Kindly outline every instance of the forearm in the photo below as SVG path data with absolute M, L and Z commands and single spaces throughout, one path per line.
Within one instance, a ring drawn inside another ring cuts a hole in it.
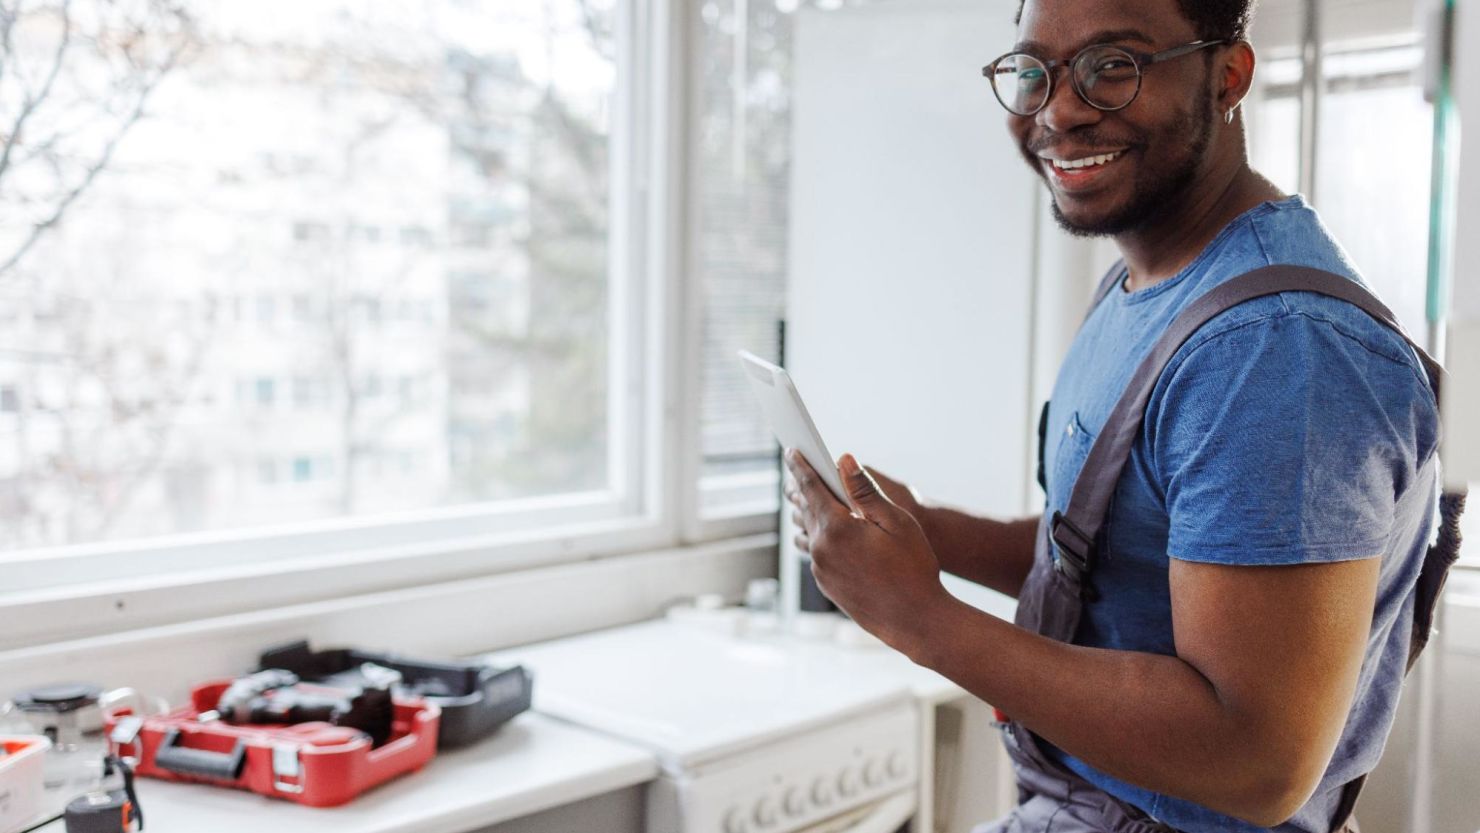
M 916 515 L 944 571 L 1016 598 L 1032 564 L 1038 517 L 1000 522 L 945 507 L 923 507 Z
M 1237 703 L 1227 702 L 1208 679 L 1178 657 L 1073 646 L 1040 636 L 948 599 L 919 632 L 929 635 L 904 648 L 916 662 L 936 670 L 984 701 L 998 707 L 1059 748 L 1113 777 L 1150 790 L 1182 798 L 1266 826 L 1281 821 L 1304 801 L 1301 785 L 1311 781 L 1309 773 L 1290 773 L 1296 762 L 1310 758 L 1297 738 L 1271 736 L 1258 713 L 1243 713 Z

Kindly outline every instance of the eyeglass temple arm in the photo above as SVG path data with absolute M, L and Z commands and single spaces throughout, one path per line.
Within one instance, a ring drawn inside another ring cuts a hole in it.
M 1231 39 L 1224 39 L 1220 40 L 1204 40 L 1195 42 L 1150 55 L 1142 56 L 1142 62 L 1146 64 L 1153 64 L 1173 59 L 1213 46 L 1221 46 L 1230 45 L 1238 41 Z

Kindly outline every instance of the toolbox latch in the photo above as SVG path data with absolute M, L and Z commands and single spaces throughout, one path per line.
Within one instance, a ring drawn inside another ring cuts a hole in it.
M 110 741 L 118 756 L 131 764 L 135 764 L 142 759 L 143 753 L 142 745 L 138 742 L 144 723 L 143 718 L 136 715 L 128 715 L 119 718 L 109 736 Z
M 304 791 L 302 780 L 302 769 L 298 753 L 298 746 L 283 744 L 272 746 L 272 766 L 274 778 L 273 785 L 275 789 L 281 792 L 298 794 Z

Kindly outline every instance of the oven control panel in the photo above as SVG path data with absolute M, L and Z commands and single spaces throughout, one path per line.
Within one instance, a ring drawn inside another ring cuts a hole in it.
M 776 742 L 726 760 L 687 776 L 676 791 L 679 830 L 721 833 L 791 833 L 915 787 L 918 781 L 918 714 L 912 703 L 900 703 L 894 707 Z

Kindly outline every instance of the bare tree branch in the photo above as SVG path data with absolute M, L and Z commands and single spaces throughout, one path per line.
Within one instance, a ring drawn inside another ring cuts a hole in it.
M 107 142 L 96 160 L 88 166 L 81 180 L 58 201 L 48 217 L 33 225 L 19 246 L 0 265 L 1 278 L 18 263 L 47 231 L 59 223 L 69 208 L 105 169 L 110 163 L 118 145 L 127 133 L 129 128 L 143 116 L 149 96 L 173 64 L 172 58 L 170 63 L 151 81 L 144 86 L 134 106 L 117 131 Z
M 609 62 L 615 63 L 616 57 L 612 45 L 616 42 L 609 29 L 605 27 L 599 17 L 598 13 L 593 9 L 589 0 L 577 0 L 584 28 L 590 43 L 591 48 Z
M 21 63 L 14 63 L 12 83 L 19 85 L 20 108 L 0 138 L 0 193 L 9 204 L 41 210 L 17 230 L 11 251 L 0 251 L 0 279 L 4 279 L 46 234 L 64 220 L 66 213 L 112 163 L 115 151 L 122 138 L 144 117 L 147 103 L 158 85 L 174 70 L 191 44 L 194 20 L 173 0 L 149 0 L 144 20 L 125 20 L 122 29 L 107 29 L 88 38 L 72 12 L 72 0 L 61 0 L 60 6 L 43 14 L 55 14 L 62 30 L 44 65 L 44 80 L 35 88 L 21 79 Z M 60 94 L 57 83 L 66 67 L 84 59 L 75 47 L 83 41 L 94 43 L 99 60 L 118 55 L 129 69 L 110 80 L 106 93 L 80 91 L 73 96 L 99 114 L 91 119 L 58 121 L 53 104 Z M 11 63 L 19 54 L 14 42 L 17 29 L 25 40 L 20 2 L 4 10 L 3 26 L 0 30 L 0 64 Z M 54 183 L 49 187 L 4 189 L 4 184 L 16 182 L 20 164 L 42 172 Z M 69 148 L 68 141 L 95 133 L 88 124 L 103 123 L 96 149 Z M 146 58 L 156 28 L 166 40 L 166 48 L 157 61 Z M 48 126 L 35 138 L 32 123 L 45 108 Z M 114 96 L 122 96 L 128 104 L 118 116 Z M 172 20 L 180 24 L 177 31 L 164 24 Z
M 5 2 L 0 2 L 0 80 L 3 80 L 10 57 L 13 53 L 13 41 L 12 34 L 15 23 L 19 16 L 21 3 L 17 0 L 15 7 L 9 7 Z
M 0 177 L 3 177 L 9 167 L 12 153 L 25 131 L 26 124 L 39 107 L 47 100 L 65 61 L 66 54 L 71 45 L 72 31 L 72 21 L 70 13 L 70 0 L 64 0 L 60 13 L 62 22 L 62 32 L 52 59 L 50 68 L 40 90 L 35 93 L 27 90 L 23 104 L 7 135 L 3 149 L 0 153 Z M 7 54 L 11 53 L 7 43 Z

